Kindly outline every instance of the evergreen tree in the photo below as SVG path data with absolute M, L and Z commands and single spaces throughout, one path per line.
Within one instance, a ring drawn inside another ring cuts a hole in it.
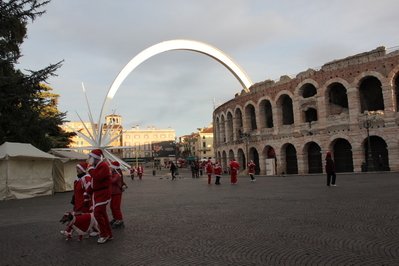
M 8 141 L 15 142 L 30 143 L 36 147 L 44 151 L 48 151 L 52 147 L 66 147 L 71 142 L 70 137 L 76 134 L 63 132 L 60 127 L 65 120 L 66 114 L 57 110 L 57 101 L 59 96 L 55 97 L 49 93 L 50 87 L 43 85 L 50 76 L 55 76 L 55 71 L 61 66 L 63 61 L 58 62 L 38 71 L 28 70 L 27 75 L 14 67 L 21 55 L 20 47 L 27 35 L 27 26 L 28 20 L 34 21 L 39 16 L 46 12 L 38 10 L 51 1 L 23 0 L 12 0 L 6 1 L 0 0 L 0 144 Z

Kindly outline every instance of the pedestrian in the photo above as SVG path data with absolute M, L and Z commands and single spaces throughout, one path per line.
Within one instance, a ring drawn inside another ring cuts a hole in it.
M 254 162 L 253 161 L 252 159 L 248 165 L 248 172 L 250 176 L 252 182 L 256 181 L 256 180 L 254 176 L 255 172 L 255 166 L 256 166 Z
M 207 176 L 208 176 L 208 185 L 209 185 L 213 184 L 211 183 L 212 175 L 214 171 L 214 169 L 212 165 L 211 160 L 208 160 L 208 161 L 205 167 Z
M 327 186 L 329 187 L 331 182 L 331 186 L 336 186 L 336 181 L 335 164 L 333 160 L 332 161 L 332 156 L 331 152 L 327 152 L 326 157 L 326 164 L 327 182 Z
M 120 166 L 119 162 L 115 161 L 110 164 L 111 172 L 111 198 L 110 207 L 113 218 L 113 220 L 111 220 L 110 224 L 113 228 L 116 227 L 120 227 L 124 226 L 124 222 L 123 217 L 121 210 L 121 206 L 123 187 L 123 181 L 122 176 L 120 170 Z
M 201 177 L 203 175 L 204 163 L 205 162 L 201 162 L 199 165 L 199 170 Z
M 177 169 L 176 165 L 172 162 L 171 161 L 170 168 L 171 174 L 172 176 L 172 180 L 176 179 L 175 173 Z
M 237 179 L 238 169 L 239 171 L 240 167 L 237 161 L 235 160 L 237 159 L 232 159 L 231 163 L 230 164 L 230 172 L 231 180 L 231 184 L 236 184 L 238 180 Z
M 91 212 L 90 209 L 91 206 L 90 201 L 90 197 L 88 197 L 86 190 L 91 186 L 91 176 L 87 174 L 86 170 L 87 168 L 87 163 L 80 163 L 76 165 L 77 177 L 74 182 L 74 186 L 73 203 L 74 201 L 73 215 L 78 215 L 87 214 Z
M 219 162 L 216 161 L 214 167 L 214 171 L 216 179 L 215 183 L 216 185 L 220 185 L 221 184 L 220 181 L 221 175 L 222 173 L 222 169 L 219 163 Z
M 378 166 L 378 171 L 382 171 L 384 163 L 383 164 L 383 159 L 381 154 L 379 154 L 378 161 L 377 160 Z
M 130 169 L 130 176 L 133 181 L 134 179 L 134 174 L 136 170 L 133 164 Z
M 110 172 L 108 164 L 103 161 L 103 155 L 102 150 L 98 149 L 94 149 L 89 154 L 88 165 L 88 172 L 92 178 L 91 186 L 88 190 L 92 196 L 92 199 L 94 216 L 97 220 L 100 232 L 99 233 L 99 238 L 97 242 L 100 244 L 104 243 L 108 240 L 113 240 L 113 234 L 107 212 L 107 205 L 111 199 L 111 192 L 110 188 L 111 178 Z M 92 232 L 91 236 L 96 235 L 96 232 Z
M 199 178 L 199 171 L 200 167 L 198 161 L 195 161 L 195 168 L 196 174 L 196 178 Z
M 190 166 L 192 174 L 192 178 L 195 178 L 197 174 L 196 171 L 196 169 L 195 162 L 192 162 Z
M 142 178 L 144 169 L 143 171 L 143 169 L 142 164 L 140 164 L 137 169 L 137 171 L 139 179 L 140 181 Z

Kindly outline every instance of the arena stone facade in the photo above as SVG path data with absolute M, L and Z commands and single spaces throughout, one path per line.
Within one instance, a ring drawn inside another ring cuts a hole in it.
M 248 90 L 244 89 L 232 99 L 215 109 L 213 116 L 215 157 L 226 171 L 230 159 L 236 158 L 244 170 L 248 160 L 254 160 L 257 165 L 256 174 L 267 174 L 266 159 L 274 158 L 275 174 L 297 174 L 320 173 L 324 172 L 324 155 L 330 150 L 336 163 L 337 172 L 358 172 L 367 170 L 372 171 L 377 169 L 377 158 L 381 155 L 384 162 L 383 171 L 399 171 L 399 106 L 399 51 L 381 46 L 371 51 L 328 62 L 318 70 L 310 69 L 298 74 L 293 78 L 284 75 L 278 81 L 268 80 L 254 84 Z

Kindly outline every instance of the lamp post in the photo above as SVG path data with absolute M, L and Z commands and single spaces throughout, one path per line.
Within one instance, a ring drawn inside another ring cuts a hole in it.
M 245 153 L 246 158 L 245 167 L 246 169 L 246 165 L 248 162 L 248 149 L 249 137 L 252 135 L 249 133 L 241 133 L 240 136 L 241 138 L 245 138 L 246 150 L 246 155 Z
M 366 128 L 367 132 L 368 150 L 368 155 L 367 159 L 368 165 L 367 163 L 368 169 L 368 171 L 374 171 L 373 161 L 371 147 L 370 137 L 369 130 L 371 127 L 372 120 L 369 117 L 369 113 L 366 109 L 364 112 L 365 116 L 366 114 L 366 119 L 363 120 L 363 126 Z

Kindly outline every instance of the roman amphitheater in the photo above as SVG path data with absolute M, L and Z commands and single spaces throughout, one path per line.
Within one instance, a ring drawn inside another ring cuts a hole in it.
M 383 171 L 399 171 L 399 54 L 398 47 L 390 49 L 379 47 L 374 50 L 325 63 L 320 69 L 309 69 L 294 76 L 282 76 L 278 81 L 268 80 L 254 84 L 248 89 L 236 94 L 234 98 L 220 106 L 213 112 L 214 132 L 214 145 L 216 157 L 226 171 L 231 159 L 236 158 L 244 170 L 248 160 L 254 160 L 257 166 L 256 174 L 296 174 L 323 173 L 325 156 L 328 151 L 332 152 L 337 172 L 377 171 L 377 158 L 381 156 L 383 160 Z

